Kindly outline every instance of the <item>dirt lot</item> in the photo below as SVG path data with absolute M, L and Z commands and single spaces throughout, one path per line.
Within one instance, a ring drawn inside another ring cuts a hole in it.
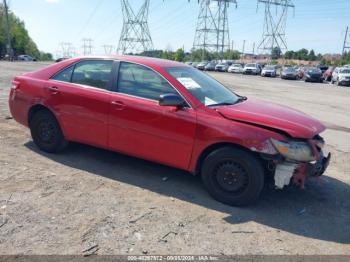
M 11 79 L 14 75 L 45 66 L 41 63 L 0 63 L 0 254 L 81 254 L 84 249 L 97 245 L 91 252 L 95 251 L 99 254 L 284 254 L 350 254 L 350 88 L 258 77 L 213 73 L 216 78 L 243 95 L 259 98 L 294 107 L 322 120 L 330 128 L 323 134 L 334 157 L 325 177 L 309 182 L 305 191 L 293 188 L 280 192 L 268 188 L 264 190 L 261 201 L 254 206 L 245 208 L 230 207 L 214 201 L 202 187 L 199 180 L 184 172 L 137 159 L 87 146 L 74 144 L 62 155 L 51 155 L 39 152 L 32 142 L 28 130 L 10 119 L 7 102 Z

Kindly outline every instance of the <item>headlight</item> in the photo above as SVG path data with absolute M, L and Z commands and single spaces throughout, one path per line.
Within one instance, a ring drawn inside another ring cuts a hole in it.
M 306 74 L 306 77 L 310 78 L 312 77 L 308 74 Z
M 315 160 L 315 156 L 313 155 L 312 150 L 309 144 L 305 142 L 294 141 L 288 142 L 290 143 L 283 142 L 273 139 L 271 139 L 271 141 L 276 150 L 287 159 L 302 162 L 310 162 Z

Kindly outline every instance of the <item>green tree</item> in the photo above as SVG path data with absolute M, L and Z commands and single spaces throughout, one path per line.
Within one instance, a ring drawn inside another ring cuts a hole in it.
M 277 59 L 281 57 L 282 53 L 281 49 L 278 47 L 274 47 L 272 50 L 271 54 L 271 58 L 273 59 Z
M 311 50 L 310 51 L 308 55 L 308 60 L 311 61 L 315 61 L 317 57 L 316 56 L 314 50 L 313 49 Z
M 15 57 L 22 54 L 26 54 L 31 56 L 39 60 L 43 59 L 47 60 L 48 59 L 52 59 L 52 55 L 50 54 L 40 52 L 37 47 L 35 43 L 31 38 L 27 30 L 26 30 L 24 22 L 19 19 L 15 14 L 10 11 L 9 14 L 10 33 L 11 37 L 11 42 Z M 6 35 L 4 19 L 5 19 L 5 13 L 4 8 L 2 4 L 0 4 L 0 58 L 6 54 L 6 39 L 5 35 Z
M 185 53 L 183 49 L 181 48 L 177 50 L 174 56 L 175 57 L 175 61 L 182 62 L 183 62 L 185 57 Z
M 225 58 L 223 59 L 230 60 L 236 60 L 240 58 L 240 53 L 238 51 L 234 50 L 227 50 L 226 52 L 225 50 L 223 57 Z

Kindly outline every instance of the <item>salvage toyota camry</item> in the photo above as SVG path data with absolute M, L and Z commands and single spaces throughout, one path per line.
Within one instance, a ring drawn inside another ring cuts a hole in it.
M 127 56 L 113 56 L 109 57 L 85 57 L 69 59 L 35 72 L 15 77 L 10 93 L 9 104 L 12 115 L 19 123 L 29 127 L 34 142 L 41 150 L 51 153 L 61 152 L 71 140 L 123 153 L 189 171 L 193 174 L 201 176 L 204 186 L 215 199 L 231 205 L 246 205 L 258 199 L 267 176 L 273 176 L 275 185 L 279 189 L 293 183 L 303 187 L 307 178 L 321 176 L 325 171 L 330 161 L 330 154 L 326 157 L 323 152 L 324 141 L 320 134 L 326 129 L 319 121 L 298 111 L 279 105 L 248 98 L 234 93 L 206 74 L 183 64 L 165 60 Z

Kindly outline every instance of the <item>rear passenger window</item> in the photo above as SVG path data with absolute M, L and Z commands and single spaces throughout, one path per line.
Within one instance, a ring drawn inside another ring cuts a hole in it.
M 71 80 L 71 78 L 73 71 L 74 66 L 72 66 L 70 67 L 65 69 L 59 73 L 55 75 L 52 79 L 54 80 L 66 82 L 70 82 Z
M 97 61 L 85 61 L 81 62 L 76 65 L 73 73 L 71 82 L 78 84 L 85 85 L 102 89 L 107 89 L 108 84 L 110 77 L 112 69 L 113 61 L 108 61 L 100 60 L 102 61 L 95 60 Z

